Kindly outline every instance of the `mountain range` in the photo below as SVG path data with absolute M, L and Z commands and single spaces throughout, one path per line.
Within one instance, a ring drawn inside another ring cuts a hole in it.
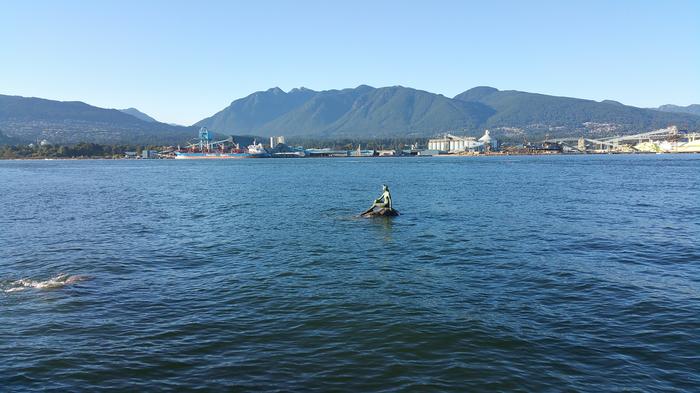
M 88 142 L 108 144 L 170 144 L 181 143 L 196 135 L 196 128 L 188 127 L 174 126 L 154 121 L 147 121 L 115 109 L 105 109 L 74 101 L 65 102 L 36 98 L 0 95 L 0 133 L 6 139 L 22 142 L 34 142 L 38 140 L 46 140 L 54 144 L 70 144 L 80 142 Z
M 216 134 L 329 138 L 429 137 L 444 132 L 467 135 L 478 135 L 488 128 L 496 137 L 515 140 L 534 139 L 543 137 L 586 136 L 593 137 L 635 133 L 676 125 L 682 129 L 699 130 L 700 116 L 692 111 L 698 106 L 682 107 L 667 105 L 654 109 L 633 107 L 611 100 L 597 101 L 483 87 L 472 88 L 451 98 L 430 92 L 399 86 L 377 88 L 362 85 L 355 88 L 321 91 L 299 88 L 286 92 L 278 88 L 257 92 L 235 101 L 217 113 L 188 127 L 162 123 L 134 108 L 120 110 L 99 108 L 80 102 L 64 102 L 35 98 L 0 95 L 0 143 L 23 143 L 44 139 L 55 144 L 68 144 L 82 141 L 113 144 L 178 144 L 195 137 L 199 127 L 207 127 Z
M 532 138 L 546 136 L 602 136 L 641 132 L 665 127 L 674 124 L 682 128 L 697 129 L 700 125 L 700 116 L 627 106 L 615 101 L 596 101 L 515 91 L 503 91 L 490 87 L 476 87 L 450 98 L 425 91 L 398 86 L 378 88 L 363 85 L 353 89 L 318 91 L 301 88 L 285 92 L 278 88 L 258 92 L 234 101 L 230 105 L 214 115 L 195 123 L 223 133 L 328 137 L 425 137 L 444 132 L 473 135 L 481 134 L 484 129 L 490 129 L 493 135 L 508 138 Z
M 686 106 L 680 106 L 668 104 L 667 105 L 663 105 L 658 108 L 658 110 L 668 112 L 681 113 L 685 113 L 697 115 L 700 115 L 700 104 L 694 104 Z
M 150 116 L 142 112 L 135 108 L 128 108 L 126 109 L 121 109 L 120 111 L 135 117 L 141 120 L 152 123 L 157 123 L 157 120 Z

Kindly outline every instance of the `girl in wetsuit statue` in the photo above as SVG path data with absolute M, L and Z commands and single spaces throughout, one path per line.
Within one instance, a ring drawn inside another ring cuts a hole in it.
M 389 189 L 387 185 L 383 185 L 383 191 L 381 196 L 373 202 L 373 205 L 366 211 L 362 215 L 369 213 L 374 210 L 375 207 L 382 208 L 392 209 L 392 198 Z

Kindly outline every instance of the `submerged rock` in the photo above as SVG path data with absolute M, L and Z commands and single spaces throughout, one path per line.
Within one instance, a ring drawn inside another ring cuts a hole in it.
M 371 211 L 362 214 L 362 217 L 368 218 L 377 217 L 391 217 L 398 216 L 399 212 L 396 210 L 392 208 L 383 208 L 379 209 L 375 209 Z

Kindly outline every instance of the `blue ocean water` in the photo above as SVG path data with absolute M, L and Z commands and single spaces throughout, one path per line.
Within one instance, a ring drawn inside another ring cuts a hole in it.
M 383 391 L 448 392 L 508 390 L 547 391 L 700 391 L 700 155 L 580 156 L 250 160 L 230 161 L 0 161 L 0 392 L 45 391 Z M 356 217 L 381 193 L 381 183 L 389 183 L 400 218 L 363 219 Z

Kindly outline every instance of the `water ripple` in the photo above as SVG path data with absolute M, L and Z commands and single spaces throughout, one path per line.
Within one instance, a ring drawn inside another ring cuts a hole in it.
M 700 223 L 700 190 L 692 175 L 700 170 L 697 156 L 582 156 L 578 157 L 477 157 L 449 159 L 325 160 L 259 160 L 205 163 L 96 161 L 0 162 L 0 180 L 6 187 L 0 207 L 0 385 L 3 391 L 199 390 L 204 391 L 563 391 L 700 391 L 700 250 L 696 236 Z M 401 216 L 391 220 L 369 220 L 356 217 L 384 181 L 390 183 Z

